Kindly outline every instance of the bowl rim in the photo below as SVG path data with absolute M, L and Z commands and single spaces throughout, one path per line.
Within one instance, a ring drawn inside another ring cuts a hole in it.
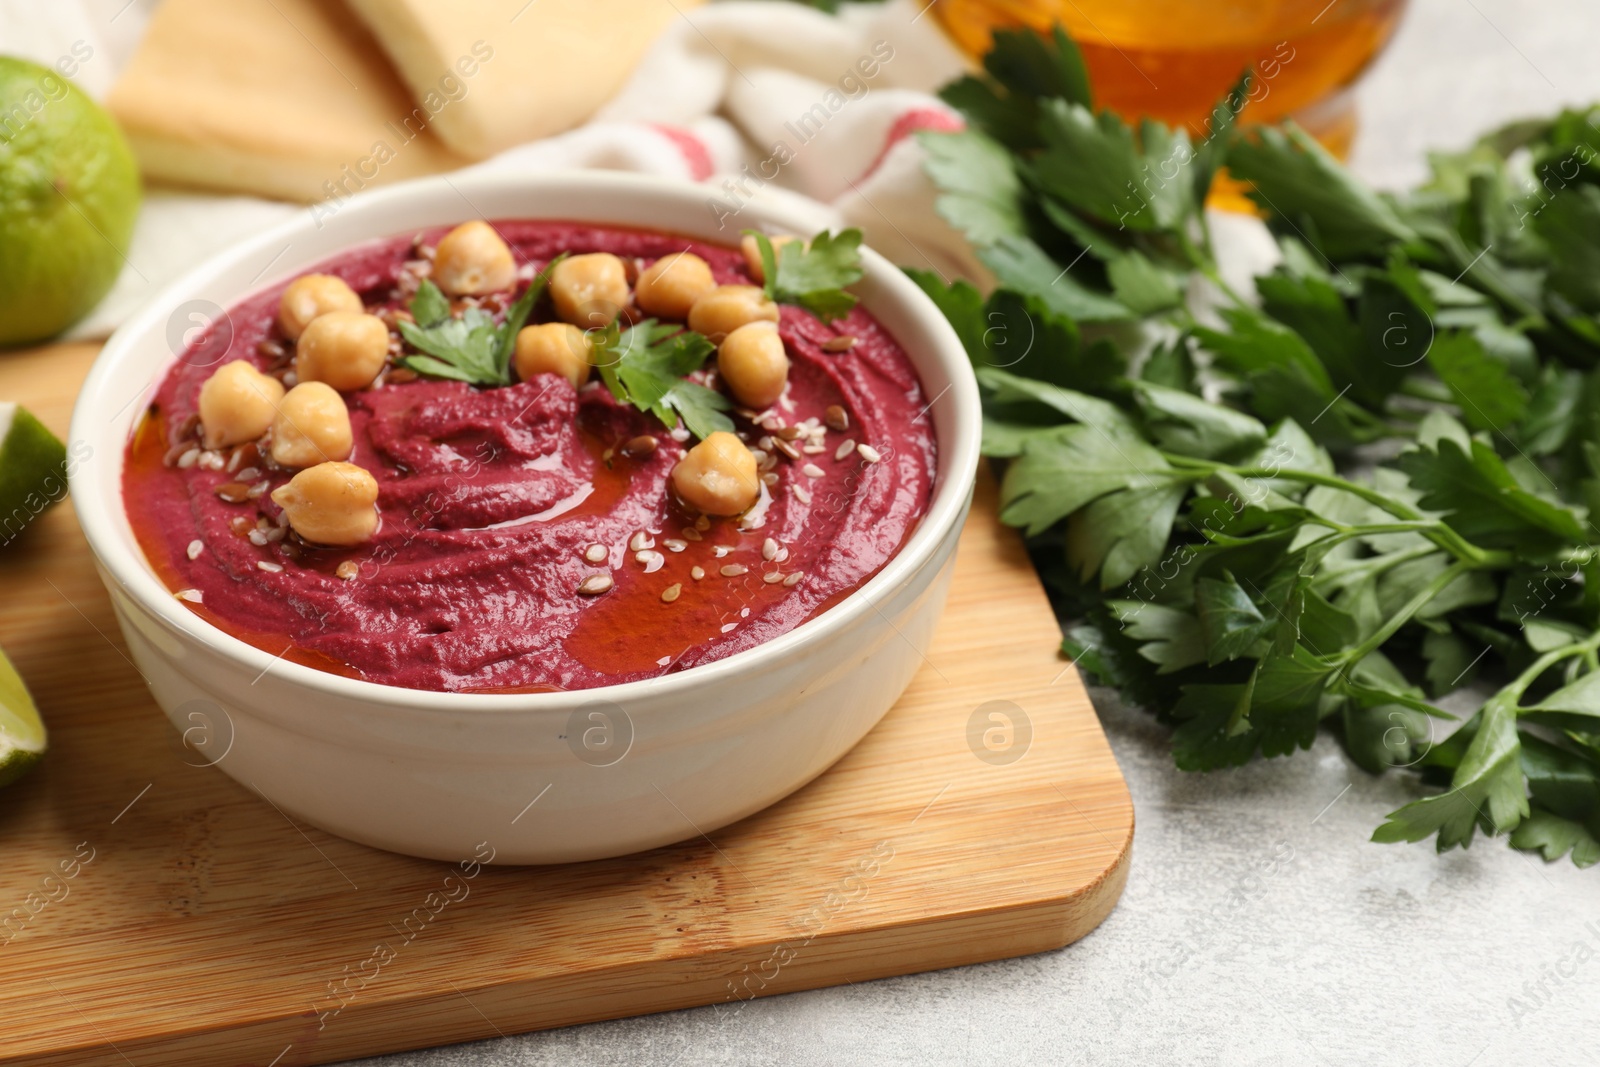
M 831 632 L 851 626 L 930 563 L 942 541 L 963 518 L 976 480 L 981 421 L 977 384 L 961 340 L 930 297 L 907 275 L 879 253 L 862 246 L 864 277 L 881 290 L 871 303 L 899 302 L 923 322 L 930 335 L 929 365 L 942 370 L 949 384 L 927 404 L 929 409 L 947 395 L 954 408 L 949 432 L 936 439 L 945 476 L 936 480 L 929 506 L 911 535 L 878 572 L 841 601 L 779 636 L 712 662 L 657 677 L 580 689 L 511 693 L 468 693 L 414 689 L 340 675 L 278 658 L 188 611 L 161 581 L 138 546 L 124 544 L 116 524 L 132 527 L 124 509 L 103 506 L 101 464 L 82 463 L 68 475 L 79 522 L 94 557 L 130 598 L 172 632 L 258 677 L 271 670 L 276 678 L 337 699 L 388 708 L 472 714 L 565 709 L 575 703 L 669 698 L 802 656 Z M 164 316 L 214 276 L 250 256 L 270 251 L 318 223 L 314 206 L 206 258 L 149 299 L 114 331 L 95 359 L 75 401 L 69 434 L 73 441 L 96 441 L 121 412 L 107 418 L 102 405 L 118 394 L 106 386 Z M 447 188 L 457 195 L 555 191 L 581 187 L 617 195 L 666 195 L 703 209 L 707 186 L 628 172 L 571 170 L 519 175 L 493 173 L 441 175 L 413 180 L 358 194 L 340 205 L 340 214 L 373 214 L 391 204 L 429 197 Z M 745 206 L 751 224 L 802 229 L 831 214 L 831 210 L 790 193 L 775 202 L 752 201 Z M 275 272 L 231 297 L 230 307 L 288 277 L 301 266 Z M 168 361 L 137 395 L 143 404 L 171 365 Z M 349 237 L 342 248 L 394 235 L 386 232 Z M 122 500 L 119 462 L 115 500 Z M 670 224 L 644 227 L 678 233 Z M 638 225 L 585 219 L 600 225 Z M 126 439 L 114 443 L 125 457 Z M 565 217 L 528 214 L 524 218 Z

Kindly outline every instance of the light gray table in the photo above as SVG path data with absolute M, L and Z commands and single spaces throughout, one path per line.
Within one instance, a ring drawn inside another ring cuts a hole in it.
M 1430 846 L 1380 846 L 1366 841 L 1372 829 L 1415 793 L 1403 778 L 1374 779 L 1353 766 L 1329 738 L 1299 756 L 1202 777 L 1174 770 L 1163 727 L 1102 690 L 1095 702 L 1133 794 L 1138 824 L 1131 876 L 1122 903 L 1098 931 L 1066 950 L 1034 957 L 751 1002 L 730 1028 L 704 1008 L 362 1061 L 370 1067 L 494 1067 L 630 1063 L 748 1065 L 1140 1064 L 1559 1065 L 1600 1063 L 1600 874 L 1522 856 L 1495 840 L 1437 857 Z M 1425 149 L 1463 144 L 1492 123 L 1600 98 L 1600 6 L 1580 0 L 1417 0 L 1396 41 L 1359 90 L 1364 120 L 1353 163 L 1371 181 L 1400 186 L 1420 176 Z

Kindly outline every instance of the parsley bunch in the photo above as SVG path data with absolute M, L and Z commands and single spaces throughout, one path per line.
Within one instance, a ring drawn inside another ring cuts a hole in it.
M 999 284 L 992 294 L 913 271 L 967 344 L 985 400 L 984 450 L 1003 461 L 1002 519 L 1023 529 L 1067 627 L 1063 654 L 1171 724 L 1177 765 L 1201 771 L 1308 748 L 1321 728 L 1335 731 L 1356 763 L 1374 773 L 1404 768 L 1437 790 L 1393 813 L 1373 838 L 1468 846 L 1477 830 L 1585 867 L 1600 860 L 1600 453 L 1600 110 L 1567 113 L 1493 133 L 1467 151 L 1433 156 L 1431 180 L 1404 196 L 1371 191 L 1299 129 L 1234 129 L 1248 79 L 1193 133 L 1097 112 L 1078 49 L 1058 30 L 1053 37 L 1000 32 L 980 74 L 949 85 L 942 95 L 969 118 L 966 132 L 920 134 L 943 217 L 964 232 Z M 1240 294 L 1222 280 L 1202 207 L 1220 166 L 1247 180 L 1283 254 L 1280 264 Z M 1457 724 L 1434 701 L 1465 687 L 1487 699 Z

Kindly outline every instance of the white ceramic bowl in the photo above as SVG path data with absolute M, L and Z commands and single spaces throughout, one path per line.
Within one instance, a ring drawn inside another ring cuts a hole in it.
M 295 817 L 355 841 L 419 856 L 456 861 L 492 850 L 497 862 L 554 863 L 620 855 L 698 836 L 753 813 L 807 783 L 857 743 L 892 705 L 920 665 L 944 602 L 956 543 L 972 495 L 981 420 L 976 387 L 960 342 L 931 301 L 890 262 L 867 250 L 858 294 L 909 353 L 929 397 L 938 445 L 938 472 L 929 511 L 899 553 L 854 595 L 788 634 L 722 660 L 656 679 L 570 693 L 491 695 L 436 693 L 382 686 L 278 660 L 202 621 L 174 598 L 146 564 L 122 505 L 121 474 L 130 431 L 174 356 L 169 323 L 199 300 L 227 309 L 252 292 L 363 241 L 472 218 L 562 218 L 673 231 L 731 244 L 738 231 L 717 229 L 702 187 L 613 173 L 587 172 L 527 177 L 465 176 L 417 181 L 355 198 L 319 221 L 308 212 L 211 260 L 155 298 L 113 335 L 88 376 L 75 410 L 70 436 L 94 450 L 70 478 L 76 509 L 132 653 L 161 708 L 190 741 L 191 762 L 210 762 Z M 737 222 L 779 231 L 813 232 L 815 219 L 806 208 L 751 208 Z

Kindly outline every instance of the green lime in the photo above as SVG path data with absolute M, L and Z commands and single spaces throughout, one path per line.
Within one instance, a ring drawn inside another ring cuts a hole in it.
M 66 495 L 66 451 L 61 441 L 32 414 L 15 403 L 0 402 L 0 548 L 10 542 L 47 508 Z
M 30 695 L 20 676 L 4 653 L 0 650 L 0 787 L 9 784 L 22 776 L 40 759 L 47 747 L 46 730 Z
M 108 291 L 123 265 L 140 201 L 138 172 L 132 153 L 110 114 L 53 70 L 19 59 L 0 56 L 0 346 L 35 342 L 54 336 L 88 312 Z

